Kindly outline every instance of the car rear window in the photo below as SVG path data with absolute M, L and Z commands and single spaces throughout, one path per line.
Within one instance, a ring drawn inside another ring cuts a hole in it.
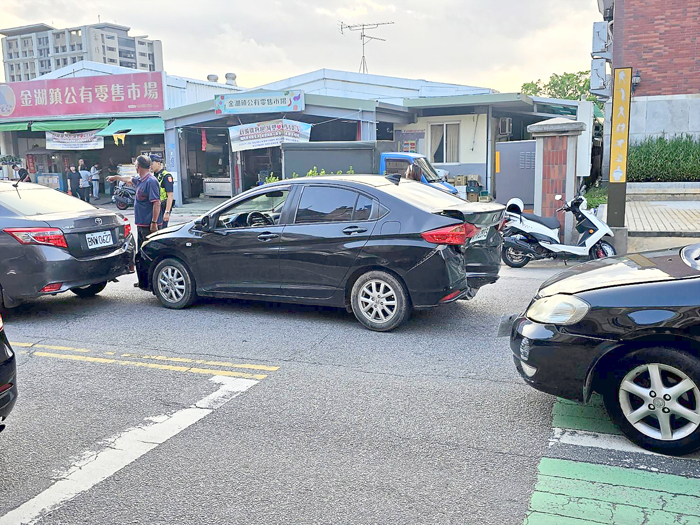
M 21 186 L 5 191 L 0 191 L 0 211 L 4 208 L 14 214 L 21 216 L 32 216 L 56 213 L 71 212 L 79 212 L 96 209 L 91 205 L 73 197 L 52 189 L 40 187 L 25 187 Z
M 458 205 L 464 205 L 465 201 L 448 193 L 425 184 L 411 181 L 402 180 L 398 185 L 385 185 L 377 189 L 409 203 L 423 210 L 430 212 L 444 209 Z

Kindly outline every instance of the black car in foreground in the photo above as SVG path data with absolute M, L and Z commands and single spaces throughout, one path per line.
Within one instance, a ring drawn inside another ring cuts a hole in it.
M 182 308 L 191 304 L 197 296 L 254 299 L 350 308 L 361 323 L 372 330 L 385 331 L 397 327 L 409 317 L 411 308 L 431 307 L 474 296 L 478 289 L 499 279 L 501 237 L 498 230 L 505 208 L 497 204 L 468 202 L 424 184 L 391 177 L 362 175 L 292 179 L 262 186 L 231 199 L 195 221 L 150 234 L 136 261 L 140 287 L 152 291 L 167 308 Z
M 14 406 L 17 397 L 16 374 L 16 365 L 15 356 L 7 339 L 4 330 L 3 320 L 0 315 L 0 432 L 5 429 L 4 421 L 8 417 Z
M 544 283 L 524 314 L 512 320 L 511 347 L 517 369 L 528 384 L 544 392 L 586 403 L 594 391 L 602 393 L 608 413 L 626 436 L 640 446 L 658 452 L 674 455 L 686 454 L 700 449 L 700 243 L 683 249 L 631 255 L 588 262 L 563 272 Z
M 76 198 L 37 184 L 0 181 L 0 307 L 11 308 L 24 301 L 45 295 L 53 295 L 70 290 L 80 297 L 91 297 L 103 290 L 108 283 L 120 276 L 134 271 L 135 246 L 129 223 L 122 215 L 97 208 Z

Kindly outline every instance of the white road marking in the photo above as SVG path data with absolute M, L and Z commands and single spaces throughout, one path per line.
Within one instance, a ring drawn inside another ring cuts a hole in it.
M 48 513 L 59 508 L 72 499 L 103 481 L 166 441 L 213 412 L 235 397 L 260 382 L 255 380 L 218 376 L 214 376 L 210 380 L 220 384 L 219 389 L 188 408 L 182 409 L 169 416 L 164 415 L 147 418 L 149 422 L 138 427 L 126 430 L 108 441 L 107 446 L 99 451 L 88 451 L 77 461 L 50 487 L 30 500 L 0 518 L 0 525 L 27 525 L 35 523 Z
M 663 457 L 668 457 L 663 455 L 638 447 L 623 436 L 584 431 L 559 428 L 554 427 L 549 443 L 550 447 L 557 444 L 563 444 L 604 449 L 645 454 Z M 695 454 L 684 456 L 683 459 L 700 460 L 700 452 Z

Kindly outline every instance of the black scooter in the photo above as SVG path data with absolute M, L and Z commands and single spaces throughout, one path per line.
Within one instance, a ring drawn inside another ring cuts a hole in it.
M 131 186 L 123 185 L 115 189 L 114 195 L 112 197 L 112 202 L 116 204 L 117 208 L 122 211 L 123 211 L 134 205 L 136 193 L 136 189 Z

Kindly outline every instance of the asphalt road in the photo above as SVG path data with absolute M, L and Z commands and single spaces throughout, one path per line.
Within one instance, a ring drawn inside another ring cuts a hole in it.
M 20 398 L 0 441 L 0 525 L 30 522 L 44 524 L 199 523 L 523 523 L 561 523 L 556 505 L 546 480 L 580 477 L 598 465 L 623 468 L 633 476 L 654 472 L 693 482 L 700 477 L 696 458 L 669 459 L 642 453 L 605 428 L 605 414 L 587 413 L 582 421 L 567 415 L 568 406 L 525 385 L 515 372 L 506 339 L 495 338 L 501 316 L 523 310 L 541 282 L 562 267 L 547 265 L 516 270 L 504 269 L 499 283 L 482 289 L 474 300 L 414 314 L 407 325 L 389 334 L 371 333 L 343 310 L 238 301 L 204 301 L 185 311 L 164 310 L 153 296 L 134 288 L 135 277 L 125 277 L 94 299 L 79 299 L 71 294 L 45 298 L 10 311 L 5 328 L 18 353 Z M 615 523 L 614 514 L 602 514 L 595 523 Z M 560 504 L 564 516 L 571 506 L 568 500 Z

